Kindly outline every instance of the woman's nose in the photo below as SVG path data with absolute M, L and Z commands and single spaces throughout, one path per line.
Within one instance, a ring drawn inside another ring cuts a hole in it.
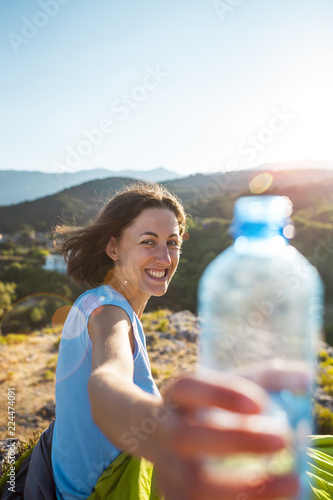
M 168 246 L 166 245 L 162 245 L 158 247 L 158 250 L 155 258 L 158 263 L 166 266 L 171 264 L 171 259 Z

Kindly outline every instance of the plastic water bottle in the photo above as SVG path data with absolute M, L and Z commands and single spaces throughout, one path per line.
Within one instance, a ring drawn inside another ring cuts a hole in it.
M 198 309 L 201 325 L 199 368 L 239 374 L 260 382 L 268 392 L 270 405 L 267 411 L 267 420 L 274 428 L 286 426 L 290 436 L 290 446 L 271 456 L 241 454 L 225 459 L 209 458 L 207 463 L 213 472 L 222 473 L 249 474 L 248 477 L 283 474 L 296 471 L 299 475 L 301 484 L 301 500 L 307 500 L 309 487 L 305 472 L 307 436 L 313 433 L 312 413 L 311 409 L 312 393 L 311 385 L 296 392 L 279 380 L 269 380 L 270 370 L 280 366 L 296 373 L 299 369 L 310 375 L 309 380 L 314 380 L 317 344 L 323 321 L 323 286 L 317 270 L 293 247 L 287 243 L 294 230 L 290 218 L 292 211 L 291 201 L 285 196 L 249 196 L 238 199 L 235 205 L 231 232 L 234 238 L 234 244 L 218 256 L 206 269 L 199 283 L 198 300 Z M 212 412 L 209 418 L 220 419 L 223 409 Z

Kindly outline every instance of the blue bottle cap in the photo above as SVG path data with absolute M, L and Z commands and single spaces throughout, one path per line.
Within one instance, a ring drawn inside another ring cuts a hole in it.
M 234 219 L 230 229 L 231 234 L 236 237 L 241 234 L 245 234 L 249 236 L 264 236 L 270 233 L 279 234 L 286 237 L 283 231 L 286 226 L 292 224 L 290 217 L 292 213 L 292 202 L 287 196 L 265 196 L 250 196 L 239 198 L 236 202 L 234 208 Z

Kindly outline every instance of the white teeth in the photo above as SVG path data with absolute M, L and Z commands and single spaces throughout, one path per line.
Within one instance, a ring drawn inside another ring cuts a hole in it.
M 158 272 L 150 270 L 147 270 L 147 273 L 152 276 L 156 278 L 163 278 L 165 275 L 165 271 Z

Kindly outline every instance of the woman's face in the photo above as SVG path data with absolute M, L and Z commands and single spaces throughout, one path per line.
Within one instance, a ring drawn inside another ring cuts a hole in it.
M 181 243 L 178 221 L 174 213 L 170 209 L 150 208 L 142 211 L 134 220 L 131 225 L 124 230 L 121 237 L 117 239 L 111 238 L 105 252 L 113 259 L 115 264 L 114 271 L 116 276 L 133 293 L 138 290 L 148 295 L 161 296 L 166 292 L 170 281 L 178 266 Z

